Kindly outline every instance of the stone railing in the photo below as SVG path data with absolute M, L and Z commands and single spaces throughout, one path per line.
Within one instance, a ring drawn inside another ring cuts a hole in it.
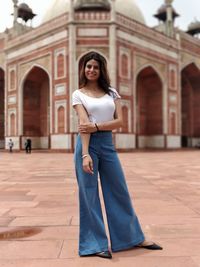
M 110 13 L 108 12 L 76 12 L 75 15 L 75 21 L 103 21 L 101 22 L 109 21 L 110 19 Z

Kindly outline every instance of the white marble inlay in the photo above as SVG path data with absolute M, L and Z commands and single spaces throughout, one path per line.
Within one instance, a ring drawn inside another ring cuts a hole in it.
M 47 46 L 50 44 L 60 40 L 67 37 L 68 35 L 68 31 L 66 30 L 52 35 L 40 41 L 38 41 L 32 44 L 22 48 L 14 51 L 7 55 L 7 59 L 11 59 L 18 56 L 24 55 L 24 54 L 32 51 L 36 49 L 36 48 L 38 49 L 42 47 Z
M 177 95 L 175 94 L 170 94 L 170 103 L 176 104 L 177 102 Z
M 146 41 L 141 39 L 136 36 L 131 35 L 127 33 L 123 32 L 119 30 L 117 32 L 117 36 L 125 40 L 129 41 L 138 45 L 145 48 L 150 49 L 154 51 L 159 52 L 162 54 L 169 56 L 173 58 L 178 59 L 178 53 L 176 53 L 172 51 L 170 51 L 164 48 L 160 47 L 159 46 Z
M 60 85 L 56 85 L 55 88 L 55 95 L 64 95 L 66 92 L 66 88 L 64 84 Z
M 135 147 L 135 135 L 133 134 L 116 134 L 115 136 L 116 144 L 116 148 L 119 149 L 134 149 Z
M 181 137 L 179 136 L 167 136 L 167 148 L 180 148 L 181 146 Z
M 8 104 L 15 104 L 16 102 L 16 96 L 9 96 L 8 99 Z
M 120 84 L 119 89 L 121 94 L 126 95 L 131 95 L 132 94 L 131 90 L 131 86 L 126 85 L 122 84 Z
M 139 148 L 164 148 L 164 136 L 138 136 L 139 146 Z
M 107 36 L 107 29 L 105 28 L 81 28 L 79 29 L 78 30 L 78 36 L 83 36 L 87 37 L 92 36 Z
M 51 148 L 54 149 L 71 149 L 71 135 L 67 134 L 60 134 L 62 135 L 58 134 L 60 135 L 51 135 Z

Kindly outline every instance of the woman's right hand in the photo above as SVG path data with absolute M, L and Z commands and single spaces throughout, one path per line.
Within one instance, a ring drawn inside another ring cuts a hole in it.
M 83 158 L 83 164 L 82 162 L 83 166 L 83 170 L 88 173 L 93 175 L 94 174 L 93 167 L 93 163 L 92 159 L 89 154 L 87 156 Z

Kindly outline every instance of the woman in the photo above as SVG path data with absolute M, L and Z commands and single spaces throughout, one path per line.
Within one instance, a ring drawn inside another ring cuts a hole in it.
M 80 89 L 74 91 L 72 99 L 73 105 L 77 113 L 79 120 L 79 134 L 77 140 L 75 155 L 75 166 L 79 189 L 80 215 L 80 229 L 79 252 L 79 256 L 86 256 L 93 255 L 111 259 L 112 255 L 108 248 L 108 241 L 105 230 L 99 197 L 98 182 L 98 174 L 99 174 L 105 205 L 110 236 L 111 248 L 113 252 L 127 249 L 133 247 L 138 246 L 149 249 L 163 249 L 154 243 L 146 241 L 138 220 L 131 203 L 123 172 L 116 152 L 112 142 L 112 130 L 122 127 L 122 110 L 120 104 L 120 97 L 116 90 L 110 86 L 110 82 L 105 58 L 95 52 L 89 52 L 81 58 L 80 65 Z

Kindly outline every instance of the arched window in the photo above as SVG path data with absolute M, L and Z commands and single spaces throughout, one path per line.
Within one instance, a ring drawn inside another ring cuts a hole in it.
M 122 132 L 127 133 L 129 131 L 128 124 L 128 108 L 125 106 L 123 106 L 122 109 L 123 123 Z
M 122 76 L 127 77 L 128 75 L 128 58 L 126 54 L 123 54 L 121 57 L 121 72 Z
M 65 132 L 65 110 L 63 106 L 60 106 L 58 109 L 58 133 L 61 134 Z
M 12 113 L 10 116 L 10 134 L 11 136 L 15 136 L 15 114 Z
M 170 127 L 171 131 L 170 129 L 170 134 L 173 134 L 171 135 L 176 134 L 176 116 L 175 112 L 171 112 L 170 115 Z
M 15 71 L 13 70 L 11 70 L 10 75 L 10 88 L 11 90 L 15 89 Z
M 172 70 L 170 72 L 170 86 L 171 88 L 175 88 L 175 84 L 176 86 L 175 82 L 176 84 L 175 80 L 176 82 L 176 77 L 175 72 L 176 71 Z
M 58 79 L 59 77 L 63 77 L 64 75 L 64 56 L 61 52 L 57 57 L 57 75 Z

